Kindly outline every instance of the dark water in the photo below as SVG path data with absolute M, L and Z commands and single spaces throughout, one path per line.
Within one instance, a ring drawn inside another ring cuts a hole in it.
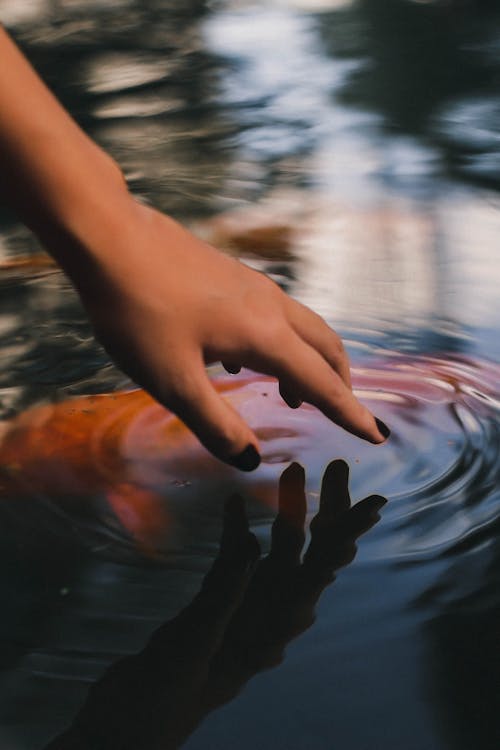
M 95 344 L 72 289 L 56 270 L 47 267 L 0 270 L 0 404 L 2 419 L 0 693 L 0 748 L 10 750 L 40 749 L 69 725 L 110 663 L 144 648 L 152 632 L 168 621 L 139 662 L 124 662 L 95 691 L 81 720 L 88 733 L 101 732 L 105 747 L 172 747 L 180 736 L 191 750 L 260 749 L 489 750 L 500 746 L 499 367 L 500 17 L 492 2 L 414 3 L 401 0 L 231 2 L 40 2 L 0 2 L 0 14 L 41 72 L 85 128 L 118 158 L 134 191 L 209 236 L 235 246 L 235 230 L 222 229 L 211 217 L 230 210 L 239 232 L 262 226 L 266 237 L 287 237 L 278 249 L 270 240 L 242 255 L 328 319 L 348 342 L 360 395 L 392 429 L 391 441 L 379 449 L 348 437 L 306 408 L 294 413 L 280 405 L 273 386 L 257 379 L 239 405 L 260 433 L 264 448 L 263 467 L 244 480 L 213 465 L 189 442 L 171 442 L 163 414 L 117 399 L 106 417 L 98 402 L 78 401 L 76 418 L 54 408 L 53 428 L 34 411 L 22 430 L 16 417 L 32 406 L 128 385 Z M 332 515 L 343 517 L 320 533 L 321 576 L 311 581 L 297 569 L 298 528 L 317 514 L 322 472 L 334 457 L 348 461 L 353 500 L 377 493 L 389 501 L 378 513 L 342 514 L 342 490 L 337 487 Z M 274 555 L 251 575 L 246 564 L 256 555 L 238 508 L 226 516 L 226 547 L 202 595 L 181 620 L 171 620 L 192 601 L 218 553 L 226 497 L 237 489 L 247 497 L 246 514 L 263 553 L 270 550 L 272 523 L 278 511 L 277 479 L 292 459 L 306 467 L 306 509 L 293 494 L 274 533 Z M 0 229 L 0 252 L 7 260 L 36 250 L 28 233 L 4 212 Z M 330 583 L 331 572 L 352 558 L 354 538 L 364 529 L 355 558 Z

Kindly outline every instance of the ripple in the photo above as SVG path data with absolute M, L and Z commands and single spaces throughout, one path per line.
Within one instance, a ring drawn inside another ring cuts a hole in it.
M 309 405 L 291 411 L 282 401 L 274 380 L 248 372 L 236 377 L 215 377 L 216 387 L 251 424 L 260 440 L 263 460 L 260 468 L 250 475 L 243 475 L 213 458 L 175 416 L 163 409 L 141 390 L 78 398 L 29 410 L 7 423 L 2 434 L 2 493 L 11 503 L 23 497 L 38 498 L 65 517 L 108 538 L 105 554 L 118 547 L 123 554 L 138 553 L 155 557 L 181 547 L 208 518 L 213 519 L 205 544 L 214 545 L 223 498 L 236 490 L 251 498 L 250 519 L 261 530 L 271 522 L 276 506 L 277 481 L 283 468 L 294 459 L 307 469 L 310 515 L 317 509 L 319 484 L 324 467 L 333 458 L 342 457 L 350 464 L 353 499 L 375 493 L 387 496 L 390 501 L 384 512 L 384 521 L 366 543 L 365 554 L 379 558 L 404 559 L 441 555 L 483 539 L 498 521 L 499 481 L 498 365 L 458 358 L 392 356 L 353 371 L 354 387 L 360 399 L 391 428 L 391 438 L 382 446 L 372 446 L 344 432 Z
M 399 446 L 398 456 L 394 456 L 392 483 L 388 493 L 394 502 L 388 506 L 386 521 L 385 555 L 403 558 L 416 558 L 450 554 L 466 546 L 475 546 L 485 539 L 494 539 L 493 528 L 499 521 L 499 475 L 498 450 L 500 439 L 498 416 L 498 365 L 459 359 L 420 358 L 410 362 L 403 361 L 396 365 L 396 371 L 404 370 L 409 378 L 409 390 L 413 391 L 413 408 L 392 409 L 392 424 Z M 429 409 L 429 387 L 440 390 L 443 396 Z

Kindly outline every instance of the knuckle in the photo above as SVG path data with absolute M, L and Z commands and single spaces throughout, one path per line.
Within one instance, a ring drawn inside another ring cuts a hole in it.
M 257 276 L 259 285 L 260 283 L 261 290 L 275 296 L 279 296 L 281 293 L 279 286 L 270 277 L 263 273 L 258 273 Z
M 277 345 L 282 346 L 289 336 L 290 329 L 285 320 L 281 318 L 277 318 L 272 320 L 267 319 L 264 322 L 262 333 L 265 342 L 271 351 L 276 350 Z
M 261 351 L 270 354 L 275 354 L 287 338 L 289 333 L 289 327 L 284 318 L 280 315 L 263 314 L 249 321 L 250 328 L 249 335 L 250 343 L 254 351 Z
M 318 331 L 319 334 L 321 334 L 328 346 L 332 354 L 336 358 L 344 358 L 346 355 L 344 344 L 342 339 L 333 328 L 331 328 L 321 315 L 311 310 L 311 321 Z
M 282 292 L 275 282 L 263 274 L 257 273 L 253 284 L 248 288 L 247 298 L 249 306 L 257 310 L 261 310 L 269 313 L 270 309 L 278 306 Z
M 333 343 L 334 347 L 340 356 L 345 354 L 345 349 L 344 344 L 342 339 L 338 334 L 334 333 L 333 334 Z
M 305 305 L 301 305 L 302 309 L 306 314 L 311 324 L 320 331 L 325 334 L 336 334 L 330 327 L 325 320 L 321 315 Z
M 339 359 L 345 357 L 346 355 L 344 344 L 340 336 L 334 331 L 328 327 L 330 338 L 330 348 L 332 352 L 333 356 Z

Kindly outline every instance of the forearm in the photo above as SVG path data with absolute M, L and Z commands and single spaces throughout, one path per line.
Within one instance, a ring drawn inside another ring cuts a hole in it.
M 90 233 L 99 232 L 100 225 L 112 222 L 112 204 L 122 199 L 127 192 L 120 170 L 116 163 L 84 133 L 47 88 L 4 30 L 0 27 L 0 196 L 39 237 L 46 247 L 65 268 L 72 265 L 70 237 L 78 244 L 84 236 L 87 240 Z

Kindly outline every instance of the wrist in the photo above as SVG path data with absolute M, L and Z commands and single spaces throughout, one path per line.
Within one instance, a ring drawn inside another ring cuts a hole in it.
M 50 242 L 58 245 L 59 236 L 66 238 L 71 237 L 76 241 L 83 240 L 86 233 L 109 212 L 109 207 L 128 196 L 128 190 L 122 173 L 115 161 L 82 133 L 82 142 L 58 149 L 57 141 L 49 136 L 43 142 L 41 146 L 44 151 L 44 163 L 37 174 L 32 171 L 32 190 L 26 194 L 24 209 L 26 223 L 44 243 Z
M 80 225 L 107 200 L 107 196 L 112 193 L 126 192 L 124 181 L 117 164 L 83 132 L 46 87 L 6 33 L 0 27 L 0 169 L 1 173 L 0 190 L 3 199 L 17 212 L 21 219 L 45 242 L 47 237 L 56 236 L 59 231 L 78 233 Z
M 113 238 L 125 230 L 125 225 L 136 202 L 129 192 L 121 170 L 113 160 L 90 141 L 90 147 L 79 152 L 77 157 L 69 167 L 62 161 L 62 167 L 52 171 L 49 187 L 44 198 L 35 203 L 35 210 L 30 210 L 30 218 L 27 222 L 45 248 L 56 260 L 74 281 L 78 283 L 83 267 L 96 264 L 113 244 Z

